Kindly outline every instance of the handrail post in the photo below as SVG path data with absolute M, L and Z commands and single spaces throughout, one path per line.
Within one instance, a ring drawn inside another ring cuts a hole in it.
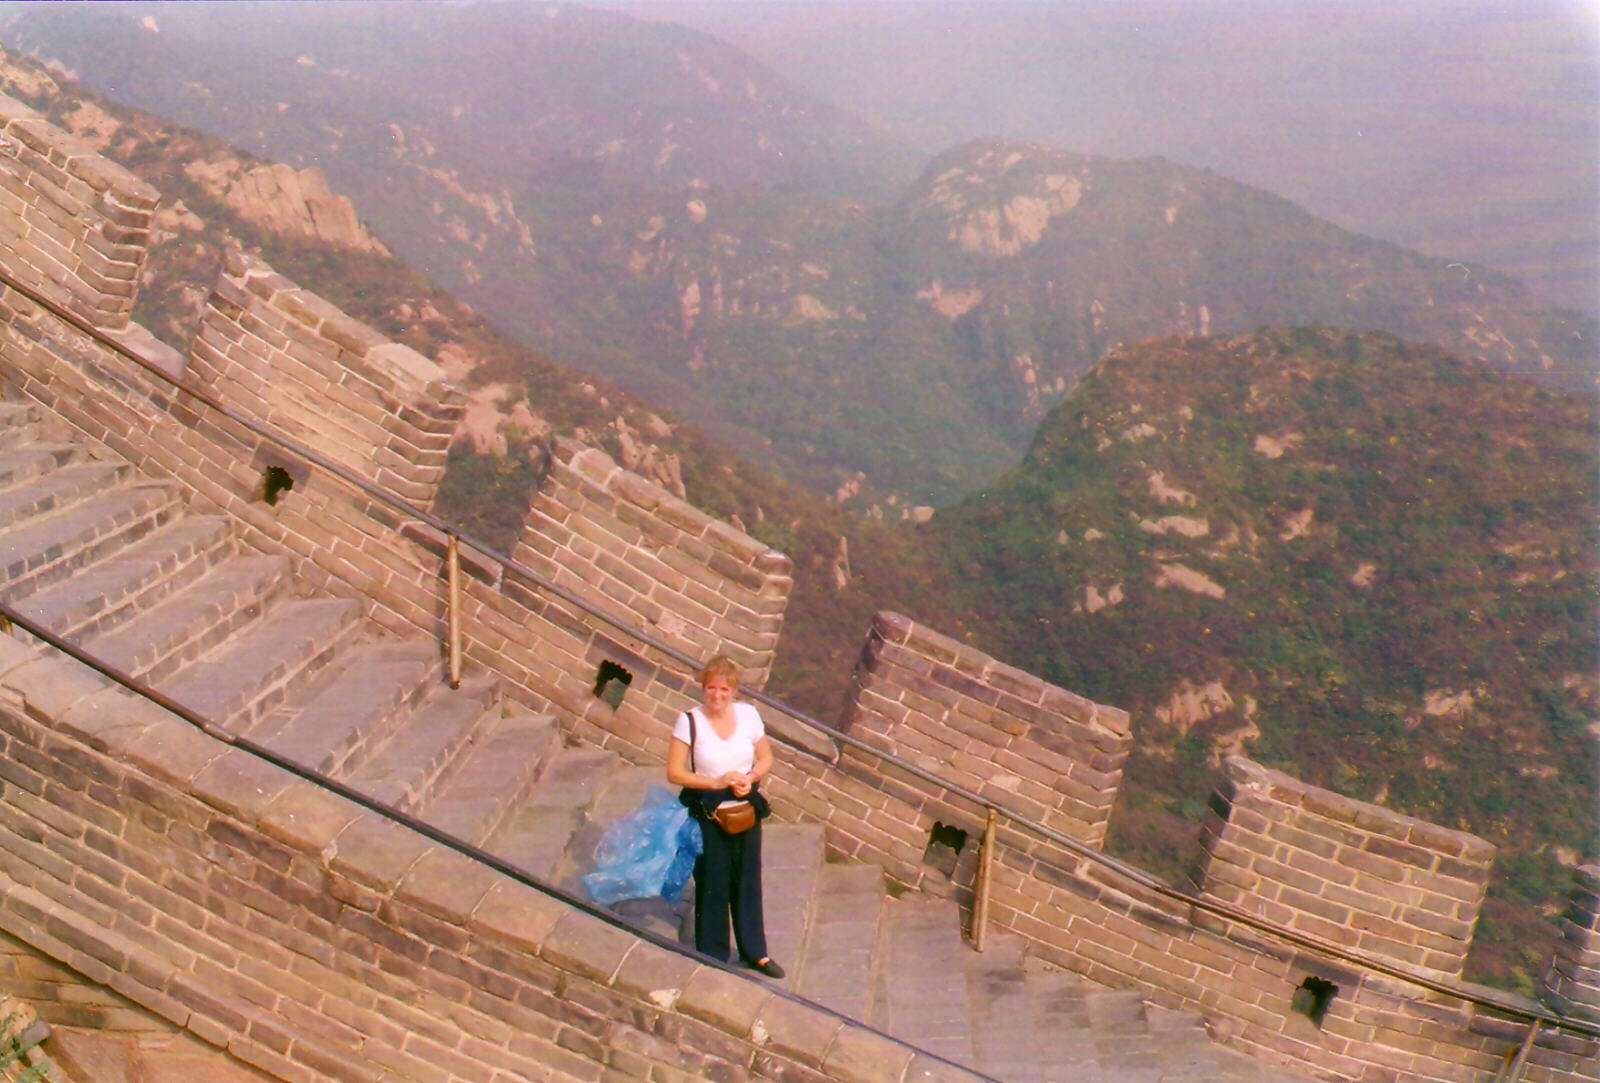
M 1506 1083 L 1518 1083 L 1527 1060 L 1533 1046 L 1541 1029 L 1541 1020 L 1536 1017 L 1531 1023 L 1520 1047 L 1511 1061 L 1506 1076 Z
M 973 911 L 973 936 L 974 950 L 983 952 L 988 915 L 997 819 L 996 808 L 989 806 L 987 812 L 977 879 L 977 891 Z
M 459 583 L 460 579 L 459 540 L 455 532 L 448 534 L 447 553 L 447 571 L 448 593 L 447 609 L 448 639 L 448 681 L 451 689 L 459 689 L 461 681 L 461 641 Z

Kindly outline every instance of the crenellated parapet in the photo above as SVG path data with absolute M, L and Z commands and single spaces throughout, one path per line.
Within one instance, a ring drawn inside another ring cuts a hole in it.
M 1600 865 L 1589 864 L 1578 868 L 1574 889 L 1561 926 L 1561 933 L 1552 962 L 1544 981 L 1545 998 L 1560 1011 L 1600 1022 Z
M 725 651 L 739 663 L 750 686 L 760 688 L 771 671 L 792 581 L 792 561 L 757 539 L 704 512 L 643 477 L 618 465 L 605 453 L 570 440 L 558 440 L 546 480 L 534 497 L 514 557 L 556 584 L 600 609 L 625 614 L 638 630 L 700 661 Z
M 844 711 L 841 729 L 881 750 L 895 753 L 993 801 L 999 807 L 1097 847 L 1102 845 L 1132 740 L 1128 712 L 1087 700 L 895 613 L 878 613 L 869 630 Z M 861 755 L 852 749 L 845 752 L 846 762 Z
M 232 250 L 212 292 L 191 349 L 188 371 L 195 383 L 230 406 L 272 426 L 359 475 L 426 509 L 432 505 L 466 399 L 435 362 L 365 325 L 281 275 L 260 259 Z
M 1442 975 L 1460 975 L 1487 885 L 1495 848 L 1484 840 L 1333 793 L 1235 756 L 1225 760 L 1226 781 L 1214 796 L 1201 835 L 1202 863 L 1197 881 L 1201 894 L 1342 947 Z
M 22 284 L 100 328 L 113 332 L 128 326 L 148 248 L 150 227 L 160 196 L 153 188 L 13 99 L 0 95 L 0 248 L 5 249 L 7 269 Z

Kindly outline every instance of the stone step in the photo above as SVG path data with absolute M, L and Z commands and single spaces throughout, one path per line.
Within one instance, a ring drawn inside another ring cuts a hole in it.
M 0 489 L 18 485 L 40 477 L 73 461 L 78 454 L 75 446 L 67 444 L 46 444 L 31 442 L 11 447 L 0 446 Z
M 357 634 L 362 606 L 353 599 L 322 598 L 288 602 L 275 608 L 259 621 L 165 683 L 162 690 L 198 714 L 236 732 L 246 732 L 257 720 L 287 700 L 296 683 L 312 681 Z
M 826 864 L 819 870 L 808 935 L 798 962 L 795 992 L 852 1018 L 868 1020 L 872 1009 L 873 961 L 886 896 L 883 872 L 874 864 Z
M 794 989 L 809 928 L 814 899 L 817 893 L 824 860 L 824 833 L 819 825 L 783 823 L 769 820 L 762 825 L 762 863 L 763 913 L 769 954 L 787 969 L 786 977 L 778 983 L 784 987 Z
M 440 670 L 437 646 L 426 641 L 381 641 L 359 645 L 341 654 L 300 696 L 266 715 L 246 735 L 296 763 L 336 777 L 343 778 L 351 761 L 360 757 L 364 747 L 377 747 L 426 695 Z
M 590 805 L 623 764 L 617 754 L 590 748 L 563 748 L 520 808 L 513 811 L 486 840 L 484 848 L 537 878 L 559 884 L 569 884 L 577 871 L 567 859 L 567 850 L 574 834 L 583 826 Z
M 1083 983 L 1077 976 L 1029 961 L 1025 966 L 1024 983 L 1031 1003 L 1036 1025 L 1035 1032 L 1042 1079 L 1050 1081 L 1082 1079 L 1094 1083 L 1104 1078 L 1098 1058 Z
M 461 755 L 461 765 L 449 781 L 418 814 L 456 837 L 479 845 L 522 804 L 561 748 L 561 731 L 554 717 L 515 710 L 496 720 L 487 731 L 479 735 Z
M 1137 991 L 1093 989 L 1084 992 L 1084 1001 L 1097 1062 L 1105 1076 L 1111 1079 L 1156 1078 L 1161 1062 L 1150 1036 L 1143 998 Z
M 36 439 L 36 411 L 30 404 L 0 401 L 0 449 L 10 449 L 32 441 Z
M 171 522 L 126 549 L 102 558 L 82 571 L 17 603 L 17 610 L 66 637 L 86 638 L 103 634 L 159 604 L 164 598 L 192 584 L 231 552 L 232 533 L 226 519 L 196 515 Z
M 602 838 L 617 821 L 637 810 L 651 786 L 660 786 L 670 791 L 661 765 L 635 765 L 619 763 L 612 768 L 597 787 L 583 812 L 579 826 L 573 831 L 559 865 L 560 885 L 580 898 L 591 898 L 581 878 L 596 869 L 593 855 Z M 659 896 L 619 900 L 609 907 L 614 913 L 637 928 L 692 947 L 692 889 L 686 885 L 683 897 L 668 900 Z
M 458 690 L 443 684 L 430 688 L 423 699 L 386 740 L 363 758 L 352 757 L 348 763 L 346 781 L 373 799 L 409 813 L 425 804 L 435 787 L 443 787 L 457 766 L 461 753 L 468 748 L 498 702 L 498 681 L 486 678 L 464 681 Z
M 582 801 L 581 821 L 571 834 L 563 861 L 561 885 L 583 895 L 581 877 L 595 870 L 594 852 L 600 841 L 616 822 L 637 810 L 651 784 L 665 785 L 664 769 L 655 766 L 635 765 L 619 759 L 611 764 L 591 787 L 577 791 Z M 542 804 L 550 800 L 551 794 L 541 793 L 531 799 Z M 558 750 L 563 757 L 576 750 Z
M 971 1065 L 974 1059 L 963 972 L 963 954 L 969 950 L 962 940 L 959 911 L 954 901 L 910 894 L 885 902 L 878 942 L 871 1020 L 886 1033 L 957 1063 Z
M 287 591 L 289 562 L 282 556 L 249 556 L 230 557 L 179 591 L 107 633 L 90 638 L 85 645 L 92 654 L 136 677 L 156 686 L 232 636 L 261 619 L 267 607 Z
M 95 561 L 121 549 L 175 519 L 183 511 L 174 488 L 161 483 L 146 483 L 126 486 L 94 496 L 51 514 L 0 528 L 0 600 L 12 602 L 72 576 Z
M 1025 979 L 1025 946 L 1018 936 L 991 933 L 982 952 L 968 949 L 963 957 L 967 1010 L 970 1021 L 975 1070 L 1010 1083 L 1043 1083 L 1046 1077 L 1040 1053 L 1035 998 L 1030 996 Z
M 0 529 L 16 526 L 29 519 L 65 509 L 125 483 L 130 475 L 130 468 L 122 462 L 92 461 L 70 464 L 27 479 L 0 492 Z

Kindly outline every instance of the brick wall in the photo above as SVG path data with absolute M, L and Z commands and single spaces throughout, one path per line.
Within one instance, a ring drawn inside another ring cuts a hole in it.
M 1214 798 L 1202 831 L 1201 894 L 1338 945 L 1441 975 L 1459 976 L 1486 888 L 1494 848 L 1483 840 L 1340 796 L 1234 756 L 1225 762 L 1227 782 Z
M 152 1015 L 107 987 L 93 983 L 60 962 L 17 937 L 0 932 L 0 989 L 26 1002 L 44 1022 L 50 1025 L 132 1034 L 169 1036 L 177 1029 L 170 1023 Z
M 507 877 L 199 732 L 59 657 L 40 657 L 18 640 L 0 638 L 0 784 L 0 929 L 142 1008 L 283 1080 L 482 1082 L 486 1080 L 769 1079 L 797 1083 L 968 1080 L 972 1077 L 740 974 L 667 950 Z
M 1600 1023 L 1600 865 L 1589 864 L 1578 869 L 1575 887 L 1562 924 L 1562 934 L 1544 983 L 1548 999 L 1561 1010 Z
M 532 502 L 520 543 L 512 555 L 572 594 L 599 608 L 627 615 L 638 630 L 698 660 L 726 651 L 743 668 L 745 683 L 760 688 L 771 671 L 792 580 L 792 561 L 744 532 L 710 516 L 644 478 L 621 467 L 601 451 L 565 439 L 557 442 L 550 472 Z
M 123 169 L 100 157 L 93 149 L 51 125 L 21 103 L 0 94 L 0 247 L 5 250 L 8 269 L 24 284 L 101 328 L 115 330 L 127 326 L 146 254 L 151 221 L 159 199 L 159 193 Z
M 894 613 L 875 616 L 854 676 L 841 728 L 877 748 L 891 751 L 1026 818 L 1097 848 L 1102 844 L 1132 739 L 1127 712 L 1082 698 Z M 847 761 L 863 754 L 849 748 L 842 754 Z
M 390 340 L 283 277 L 259 259 L 231 251 L 204 312 L 189 358 L 188 370 L 196 385 L 237 411 L 268 424 L 325 457 L 425 509 L 431 507 L 464 404 L 462 390 L 449 383 L 439 366 L 410 348 Z

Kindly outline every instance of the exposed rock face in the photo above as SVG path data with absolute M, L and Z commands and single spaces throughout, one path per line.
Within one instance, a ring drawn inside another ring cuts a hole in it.
M 1225 590 L 1222 586 L 1203 574 L 1180 563 L 1173 562 L 1159 564 L 1153 584 L 1158 588 L 1173 586 L 1195 593 L 1221 599 L 1225 595 Z
M 261 228 L 284 235 L 304 237 L 358 251 L 386 255 L 390 251 L 363 227 L 349 198 L 332 193 L 321 171 L 313 167 L 298 171 L 285 163 L 247 167 L 232 159 L 219 161 L 195 162 L 185 168 L 189 176 L 205 186 L 242 217 Z
M 1076 156 L 1058 155 L 1060 169 L 1036 170 L 1038 156 L 1051 153 L 1044 148 L 995 147 L 981 154 L 969 169 L 950 169 L 933 179 L 926 203 L 947 215 L 949 240 L 970 253 L 996 258 L 1014 256 L 1038 244 L 1054 219 L 1073 210 L 1083 196 L 1085 170 Z M 1018 173 L 1011 172 L 1019 163 L 1030 167 Z
M 1182 679 L 1166 703 L 1156 707 L 1155 714 L 1159 722 L 1176 728 L 1180 734 L 1187 734 L 1196 724 L 1233 708 L 1234 700 L 1219 680 L 1213 680 L 1199 686 L 1187 679 Z

